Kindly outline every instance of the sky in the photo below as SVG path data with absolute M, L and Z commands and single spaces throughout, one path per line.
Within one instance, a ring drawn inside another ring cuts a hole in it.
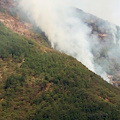
M 99 17 L 112 23 L 116 24 L 120 26 L 120 0 L 78 0 L 78 4 L 79 3 L 77 7 L 85 11 L 86 12 L 90 13 Z

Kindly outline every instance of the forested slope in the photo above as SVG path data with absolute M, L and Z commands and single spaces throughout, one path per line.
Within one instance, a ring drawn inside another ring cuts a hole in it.
M 62 53 L 56 51 L 43 45 L 12 32 L 1 23 L 0 24 L 0 120 L 120 120 L 120 93 L 119 89 L 111 85 L 106 82 L 101 78 L 94 73 L 88 70 L 88 69 L 75 59 Z

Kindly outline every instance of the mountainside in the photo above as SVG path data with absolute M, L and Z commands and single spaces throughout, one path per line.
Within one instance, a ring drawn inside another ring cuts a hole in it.
M 44 34 L 41 32 L 40 31 L 37 27 L 32 25 L 28 19 L 26 20 L 25 20 L 26 18 L 23 19 L 22 16 L 21 17 L 19 11 L 16 7 L 17 1 L 9 0 L 0 0 L 0 22 L 2 22 L 5 26 L 9 28 L 14 32 L 18 33 L 20 35 L 24 36 L 28 38 L 33 39 L 39 42 L 45 42 L 43 41 L 42 40 L 43 36 L 45 38 Z
M 11 6 L 12 8 L 14 4 L 13 0 L 0 0 L 0 5 L 1 11 L 4 11 L 2 12 L 7 11 L 10 9 L 11 9 Z
M 39 31 L 35 26 L 35 29 L 31 28 L 33 27 L 30 23 L 26 26 L 25 22 L 21 21 L 16 17 L 10 15 L 9 11 L 13 5 L 12 0 L 0 0 L 0 6 L 2 13 L 0 13 L 0 46 L 0 120 L 120 120 L 120 90 L 105 81 L 99 76 L 92 72 L 78 61 L 72 57 L 57 51 L 51 48 L 46 38 L 42 32 L 35 33 Z M 114 40 L 109 41 L 109 37 L 113 36 L 104 29 L 97 26 L 100 21 L 93 17 L 90 20 L 86 15 L 86 20 L 84 17 L 84 22 L 92 27 L 91 35 L 97 34 L 100 38 L 101 44 L 108 44 L 108 46 L 113 45 L 111 41 Z M 110 59 L 105 54 L 95 50 L 93 51 L 96 56 L 96 61 L 102 64 L 102 60 L 104 61 L 105 58 Z M 117 69 L 113 66 L 115 73 L 120 71 Z M 115 75 L 112 70 L 108 74 Z M 102 59 L 97 60 L 100 56 Z M 91 21 L 93 19 L 96 21 Z M 104 41 L 108 40 L 108 42 Z
M 0 24 L 0 83 L 1 81 L 0 87 L 1 91 L 0 92 L 0 119 L 3 120 L 17 120 L 17 119 L 21 120 L 25 119 L 34 120 L 43 119 L 69 120 L 73 119 L 80 120 L 99 120 L 97 119 L 104 120 L 119 120 L 120 116 L 119 101 L 120 103 L 119 89 L 112 86 L 103 80 L 98 76 L 90 71 L 79 62 L 75 59 L 71 57 L 56 51 L 50 48 L 48 48 L 41 44 L 37 44 L 37 42 L 31 40 L 18 35 L 14 33 L 7 28 L 1 23 Z
M 78 15 L 85 24 L 91 28 L 91 31 L 90 36 L 92 40 L 91 39 L 92 49 L 92 53 L 94 57 L 94 61 L 96 65 L 97 63 L 101 68 L 102 69 L 106 72 L 108 77 L 110 80 L 111 84 L 117 87 L 119 87 L 120 85 L 120 51 L 120 27 L 107 21 L 101 19 L 88 13 L 86 13 L 83 11 L 79 9 L 75 10 L 77 11 Z
M 119 43 L 120 37 L 119 36 L 120 31 L 120 27 L 112 24 L 107 21 L 105 21 L 90 14 L 83 12 L 82 10 L 76 9 L 77 12 L 80 17 L 80 18 L 85 24 L 91 28 L 91 32 L 90 36 L 92 40 L 93 39 L 91 42 L 91 44 L 93 44 L 92 50 L 91 50 L 94 57 L 94 63 L 99 65 L 102 68 L 99 68 L 106 72 L 107 76 L 110 80 L 111 84 L 112 84 L 117 87 L 119 87 L 120 81 L 120 64 L 119 62 L 120 58 L 119 53 L 120 55 Z M 0 21 L 9 28 L 13 31 L 28 38 L 33 39 L 39 42 L 39 43 L 44 42 L 43 37 L 45 38 L 44 33 L 43 33 L 36 27 L 29 22 L 28 23 L 29 20 L 26 15 L 22 15 L 24 14 L 16 7 L 17 1 L 9 0 L 0 0 L 0 6 L 2 10 L 0 10 L 1 11 L 5 13 L 6 14 L 0 13 Z M 19 16 L 20 14 L 21 16 L 21 17 Z M 27 18 L 27 23 L 26 21 Z M 95 37 L 95 41 L 94 39 Z

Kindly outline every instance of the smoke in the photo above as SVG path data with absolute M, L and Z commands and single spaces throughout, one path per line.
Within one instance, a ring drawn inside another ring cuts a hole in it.
M 88 34 L 90 34 L 90 30 L 77 16 L 74 9 L 72 8 L 75 8 L 75 3 L 71 0 L 72 1 L 68 0 L 64 1 L 63 0 L 59 1 L 54 0 L 48 1 L 50 0 L 35 0 L 37 1 L 31 0 L 32 1 L 25 0 L 23 0 L 20 2 L 25 11 L 34 21 L 45 33 L 48 37 L 51 43 L 52 47 L 57 49 L 70 55 L 71 55 L 76 58 L 89 68 L 90 70 L 94 71 L 93 58 L 93 57 L 90 51 L 90 46 L 88 40 Z M 26 5 L 25 7 L 23 6 Z
M 77 10 L 74 8 L 79 8 L 84 10 L 97 16 L 104 19 L 117 24 L 120 24 L 117 15 L 118 13 L 114 14 L 114 13 L 118 8 L 119 7 L 114 8 L 113 6 L 113 2 L 106 0 L 102 1 L 104 0 L 99 1 L 93 0 L 89 1 L 89 0 L 39 0 L 20 0 L 19 2 L 19 6 L 35 24 L 45 32 L 46 36 L 48 36 L 50 42 L 52 47 L 58 50 L 74 57 L 78 60 L 80 61 L 87 67 L 91 70 L 99 75 L 101 75 L 105 80 L 109 82 L 109 79 L 107 78 L 106 69 L 109 69 L 105 67 L 104 68 L 104 64 L 107 64 L 105 60 L 102 61 L 102 64 L 98 62 L 95 62 L 95 60 L 100 61 L 95 58 L 97 53 L 101 53 L 103 49 L 103 47 L 100 43 L 99 39 L 97 35 L 91 35 L 92 29 L 82 20 L 86 18 L 87 17 L 83 14 L 78 14 Z M 116 31 L 116 27 L 112 26 L 110 27 L 111 24 L 105 24 L 102 26 L 107 26 L 108 29 L 111 28 L 111 34 L 113 34 L 112 37 L 115 36 Z M 109 56 L 111 56 L 109 52 L 105 53 Z M 116 38 L 114 38 L 114 42 L 116 43 Z M 115 3 L 115 1 L 119 2 L 120 1 L 114 0 Z M 96 45 L 100 45 L 97 48 Z M 114 3 L 116 6 L 118 5 Z M 115 51 L 114 49 L 111 51 Z M 111 15 L 108 14 L 110 13 Z

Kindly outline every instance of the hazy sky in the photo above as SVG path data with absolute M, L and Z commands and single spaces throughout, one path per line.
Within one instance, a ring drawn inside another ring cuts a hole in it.
M 85 11 L 89 13 L 93 14 L 105 20 L 107 20 L 118 25 L 120 25 L 120 0 L 77 0 L 79 1 L 78 8 L 80 8 Z

